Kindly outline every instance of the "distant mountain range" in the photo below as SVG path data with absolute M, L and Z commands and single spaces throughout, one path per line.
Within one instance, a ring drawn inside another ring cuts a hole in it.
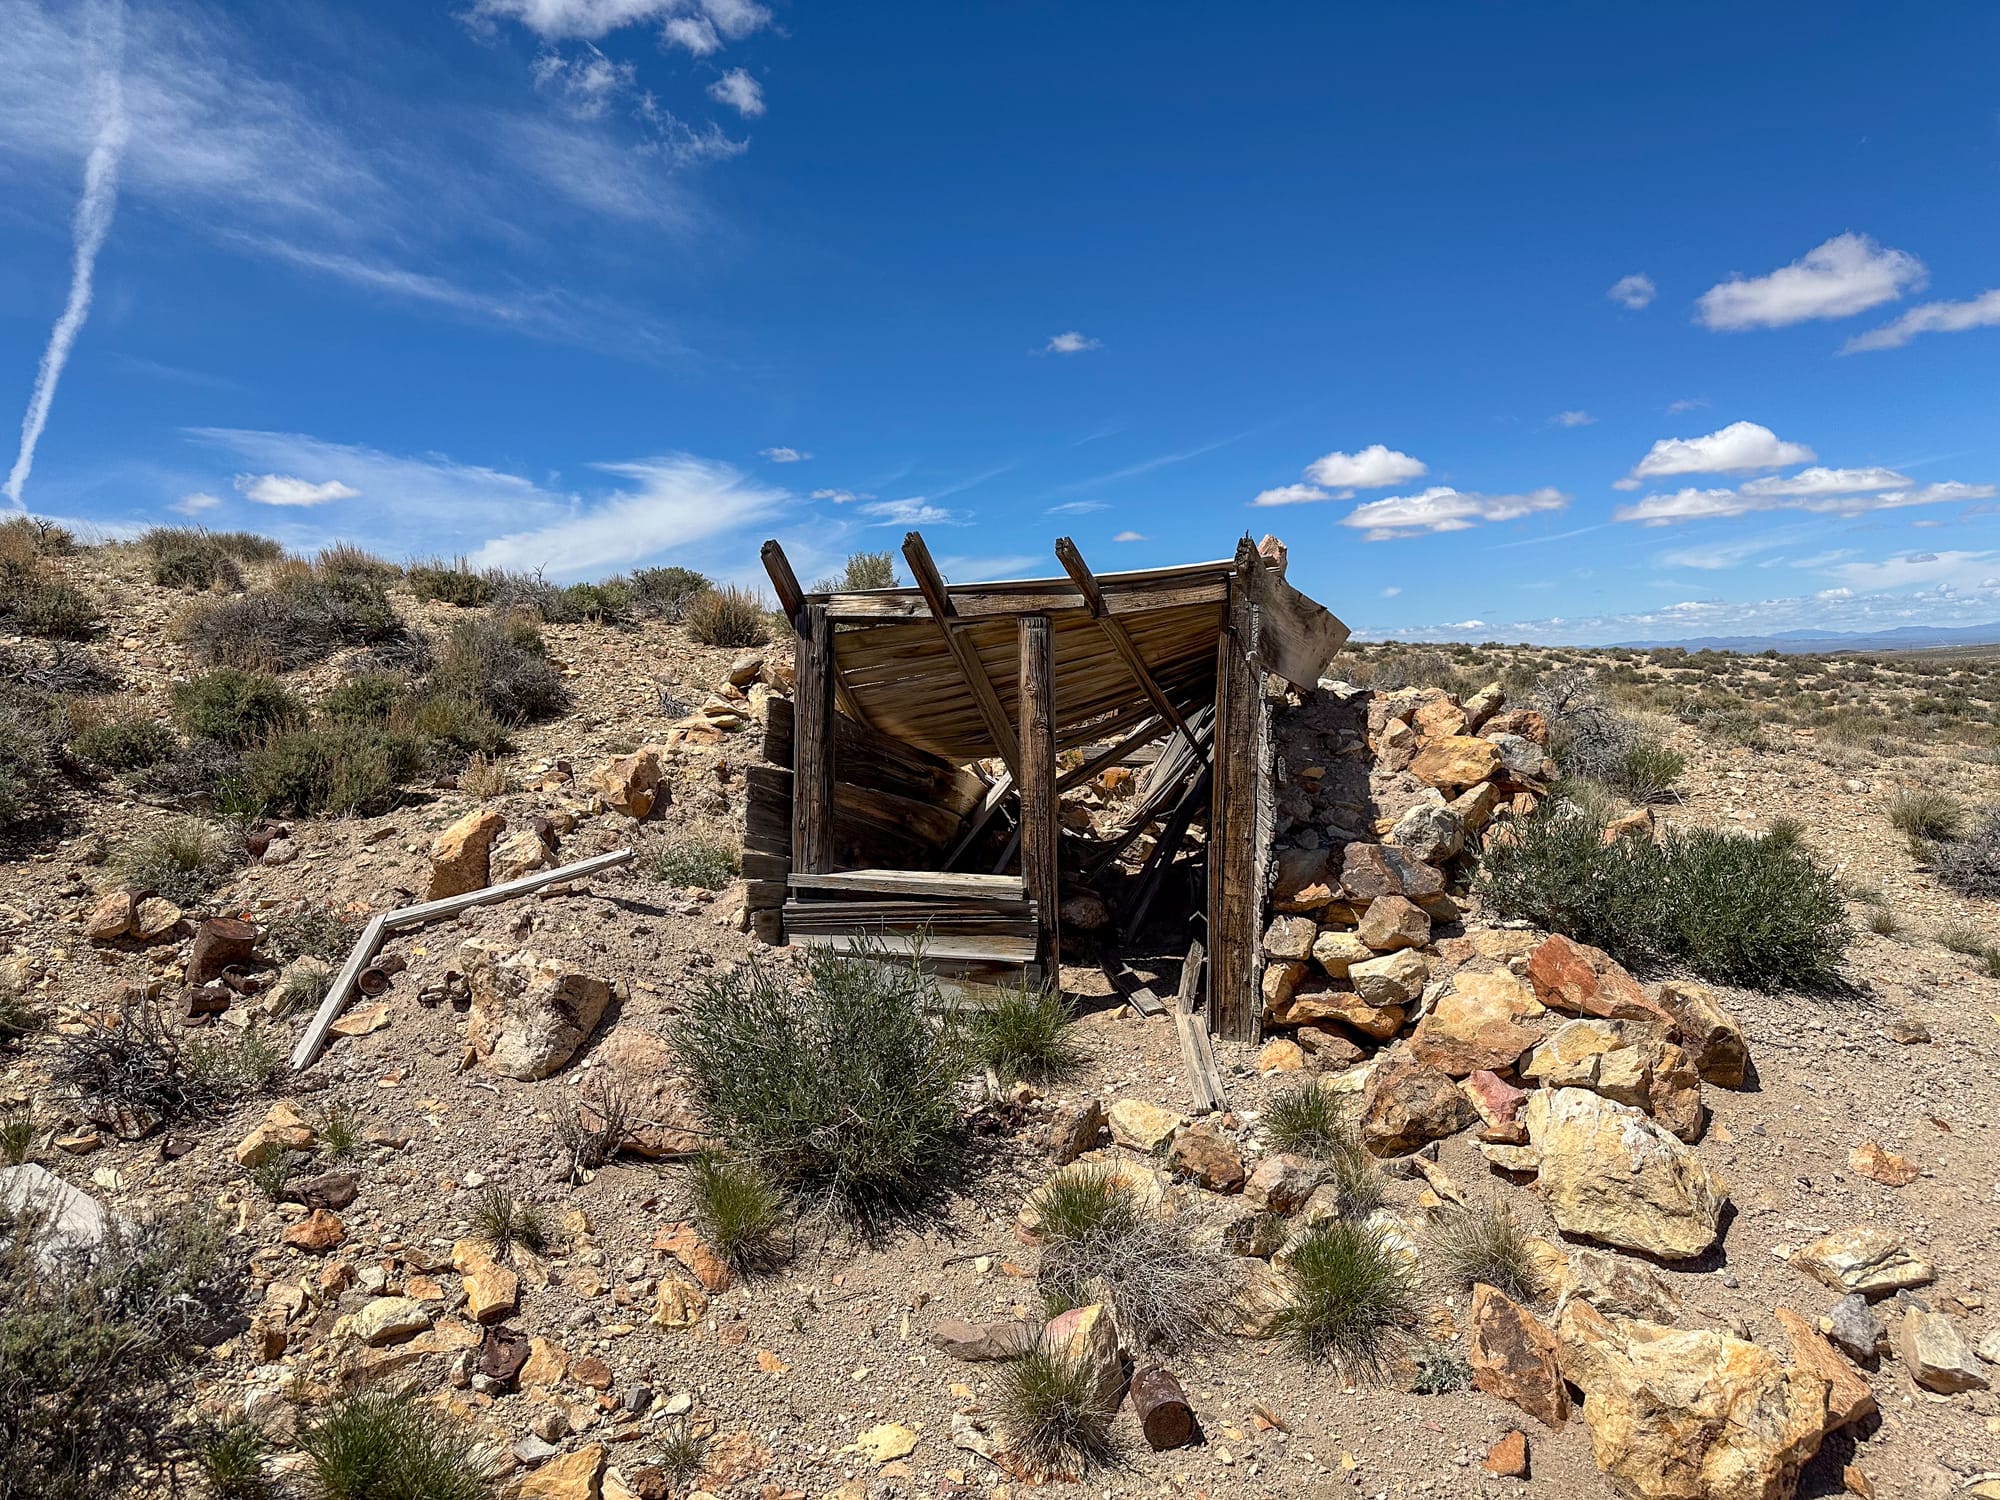
M 1647 650 L 1676 647 L 1692 652 L 1706 650 L 1753 654 L 1774 650 L 1784 654 L 1806 654 L 1848 651 L 1872 652 L 2000 645 L 2000 622 L 1982 625 L 1952 628 L 1912 626 L 1873 632 L 1839 632 L 1807 629 L 1787 631 L 1765 636 L 1732 636 L 1692 638 L 1669 641 L 1629 641 L 1612 643 L 1620 647 Z

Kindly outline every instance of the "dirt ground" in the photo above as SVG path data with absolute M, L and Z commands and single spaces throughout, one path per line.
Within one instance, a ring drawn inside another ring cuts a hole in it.
M 595 1068 L 617 1068 L 635 1036 L 657 1036 L 693 986 L 752 955 L 735 896 L 674 890 L 633 864 L 562 894 L 486 908 L 391 943 L 409 965 L 382 997 L 383 1029 L 343 1039 L 281 1091 L 310 1119 L 339 1104 L 407 1146 L 364 1146 L 343 1244 L 325 1255 L 289 1249 L 278 1236 L 306 1210 L 269 1204 L 231 1154 L 271 1099 L 152 1138 L 36 1157 L 111 1206 L 134 1209 L 185 1198 L 219 1204 L 235 1218 L 259 1282 L 319 1285 L 328 1261 L 343 1260 L 387 1291 L 428 1280 L 439 1292 L 433 1354 L 396 1364 L 457 1404 L 505 1448 L 541 1423 L 565 1448 L 602 1440 L 629 1480 L 682 1409 L 714 1437 L 705 1487 L 742 1495 L 879 1496 L 1014 1492 L 1021 1486 L 952 1441 L 953 1417 L 991 1389 L 991 1366 L 954 1362 L 926 1341 L 936 1321 L 1028 1315 L 1036 1254 L 1013 1233 L 1020 1201 L 1049 1171 L 1037 1128 L 1055 1102 L 1136 1097 L 1183 1110 L 1189 1097 L 1171 1021 L 1141 1019 L 1110 1000 L 1095 968 L 1067 970 L 1088 1062 L 1079 1075 L 982 1128 L 980 1165 L 931 1222 L 893 1225 L 873 1244 L 828 1219 L 805 1219 L 792 1264 L 716 1294 L 703 1324 L 681 1331 L 648 1321 L 671 1259 L 653 1243 L 686 1209 L 672 1166 L 623 1158 L 573 1185 L 551 1123 Z M 1763 750 L 1717 745 L 1683 729 L 1673 743 L 1690 757 L 1679 799 L 1654 809 L 1663 821 L 1758 827 L 1782 812 L 1805 820 L 1810 844 L 1854 890 L 1875 889 L 1903 926 L 1894 937 L 1859 930 L 1837 995 L 1717 993 L 1744 1024 L 1757 1074 L 1748 1091 L 1705 1090 L 1713 1121 L 1698 1152 L 1727 1179 L 1735 1212 L 1721 1250 L 1693 1270 L 1663 1270 L 1698 1323 L 1785 1348 L 1773 1308 L 1821 1315 L 1835 1296 L 1773 1253 L 1838 1227 L 1884 1223 L 1937 1265 L 1933 1299 L 1974 1343 L 2000 1322 L 2000 983 L 1930 937 L 1956 923 L 2000 942 L 1996 904 L 1952 897 L 1915 863 L 1882 807 L 1895 787 L 1948 783 L 1970 800 L 2000 801 L 2000 766 L 1929 754 L 1829 767 L 1804 735 Z M 1182 1452 L 1149 1453 L 1127 1408 L 1118 1419 L 1125 1464 L 1086 1483 L 1100 1495 L 1281 1496 L 1609 1495 L 1580 1417 L 1553 1432 L 1491 1396 L 1352 1389 L 1273 1342 L 1238 1339 L 1174 1359 L 1206 1436 Z M 186 947 L 93 949 L 82 934 L 104 843 L 165 812 L 105 787 L 60 844 L 0 866 L 0 946 L 57 1028 L 4 1061 L 0 1097 L 31 1103 L 51 1135 L 82 1129 L 73 1107 L 46 1089 L 41 1050 L 112 1003 L 119 986 L 172 974 Z M 558 1077 L 528 1084 L 462 1066 L 464 1015 L 423 999 L 465 938 L 486 935 L 565 959 L 619 984 L 623 996 L 581 1055 Z M 695 647 L 673 626 L 566 626 L 546 632 L 577 697 L 568 717 L 524 731 L 511 762 L 525 782 L 563 757 L 581 770 L 664 729 L 720 681 L 734 653 Z M 524 1277 L 516 1326 L 561 1348 L 571 1375 L 496 1398 L 448 1383 L 460 1292 L 446 1262 L 482 1184 L 499 1182 L 569 1223 L 540 1277 Z M 1883 1413 L 1862 1435 L 1830 1438 L 1800 1493 L 1837 1494 L 1852 1463 L 1883 1497 L 1944 1497 L 2000 1469 L 2000 1396 L 1933 1396 L 1888 1360 L 1869 1375 Z M 442 789 L 387 817 L 297 824 L 298 861 L 238 871 L 215 905 L 256 917 L 300 898 L 381 910 L 423 892 L 430 840 L 473 801 Z M 204 1410 L 259 1412 L 283 1431 L 292 1397 L 323 1389 L 337 1373 L 333 1323 L 368 1299 L 356 1287 L 295 1322 L 287 1353 L 262 1362 L 247 1331 L 217 1349 L 201 1381 Z M 681 753 L 665 818 L 639 827 L 611 812 L 586 815 L 562 842 L 566 859 L 694 828 L 733 832 L 754 733 Z M 132 587 L 105 649 L 150 703 L 192 665 L 161 629 L 176 601 Z M 1463 1135 L 1444 1143 L 1440 1165 L 1474 1199 L 1505 1200 L 1541 1234 L 1557 1237 L 1533 1190 L 1501 1181 Z M 1217 1044 L 1234 1127 L 1254 1146 L 1258 1108 L 1290 1078 L 1256 1073 L 1254 1048 Z M 1847 1154 L 1867 1140 L 1916 1158 L 1924 1175 L 1892 1189 L 1852 1173 Z M 1534 1473 L 1526 1482 L 1484 1475 L 1478 1462 L 1503 1431 L 1527 1431 Z M 903 1423 L 918 1435 L 907 1456 L 876 1464 L 850 1446 L 878 1423 Z M 579 797 L 521 790 L 494 800 L 512 827 Z M 1395 1179 L 1390 1206 L 1413 1217 L 1421 1180 Z M 309 688 L 338 680 L 337 664 L 300 675 Z M 1900 1044 L 1890 1028 L 1915 1023 L 1931 1040 Z M 288 1047 L 305 1018 L 278 1023 Z

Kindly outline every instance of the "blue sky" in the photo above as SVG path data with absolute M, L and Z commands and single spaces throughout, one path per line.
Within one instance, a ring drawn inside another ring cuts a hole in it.
M 213 6 L 185 0 L 5 0 L 0 78 L 0 412 L 23 412 L 25 442 L 0 501 L 114 530 L 176 519 L 269 532 L 300 548 L 347 537 L 398 557 L 442 552 L 578 578 L 661 560 L 754 580 L 758 540 L 778 534 L 807 576 L 919 526 L 954 579 L 1053 572 L 1052 538 L 1068 532 L 1101 572 L 1227 555 L 1244 532 L 1286 539 L 1296 580 L 1364 633 L 1564 641 L 2000 619 L 2000 8 L 1539 5 L 821 4 L 775 0 L 457 0 Z

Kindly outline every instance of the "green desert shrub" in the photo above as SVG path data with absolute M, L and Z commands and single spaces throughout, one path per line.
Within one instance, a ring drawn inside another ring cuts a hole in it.
M 1668 795 L 1685 770 L 1685 757 L 1653 739 L 1641 738 L 1631 745 L 1620 759 L 1611 786 L 1637 802 L 1648 803 L 1660 801 Z
M 328 902 L 301 902 L 270 917 L 264 924 L 263 946 L 281 960 L 309 957 L 336 965 L 346 958 L 365 925 L 362 919 L 342 906 Z
M 269 1009 L 272 1017 L 279 1018 L 315 1011 L 326 996 L 331 986 L 333 973 L 324 963 L 308 960 L 289 967 L 272 992 Z
M 1888 800 L 1887 813 L 1893 828 L 1913 838 L 1931 841 L 1945 840 L 1956 836 L 1964 823 L 1965 809 L 1953 796 L 1937 788 L 1901 789 Z
M 735 585 L 725 585 L 710 589 L 691 600 L 684 613 L 684 622 L 692 638 L 702 644 L 719 647 L 745 647 L 763 644 L 769 639 L 770 627 L 768 612 L 755 592 Z
M 80 731 L 70 738 L 70 748 L 74 754 L 112 771 L 127 772 L 147 769 L 172 757 L 180 749 L 180 742 L 169 726 L 156 720 L 136 717 L 107 720 Z
M 59 766 L 61 738 L 51 719 L 26 695 L 0 694 L 0 827 L 14 832 L 54 815 L 59 803 L 61 782 Z
M 516 1246 L 536 1255 L 546 1252 L 551 1242 L 546 1216 L 537 1204 L 519 1198 L 500 1184 L 490 1184 L 482 1189 L 471 1213 L 470 1235 L 497 1257 Z
M 413 594 L 420 600 L 440 602 L 462 608 L 481 608 L 493 600 L 496 591 L 491 580 L 461 557 L 448 562 L 436 559 L 411 564 L 406 570 L 406 580 Z
M 629 581 L 632 610 L 638 617 L 661 619 L 673 624 L 681 621 L 690 602 L 712 586 L 710 580 L 698 572 L 682 567 L 670 566 L 635 570 Z
M 301 1429 L 296 1445 L 306 1455 L 315 1500 L 488 1500 L 498 1492 L 494 1458 L 473 1427 L 409 1395 L 378 1385 L 339 1399 Z
M 346 646 L 393 647 L 407 642 L 409 633 L 388 598 L 382 578 L 365 571 L 326 570 L 289 564 L 278 569 L 270 586 L 224 600 L 195 606 L 181 620 L 180 634 L 197 658 L 206 664 L 264 671 L 288 671 L 317 663 Z
M 19 571 L 0 566 L 0 630 L 51 640 L 85 640 L 96 634 L 102 619 L 96 605 L 84 591 L 40 567 Z
M 859 551 L 848 555 L 842 574 L 817 581 L 812 590 L 816 593 L 853 592 L 896 588 L 900 582 L 895 565 L 894 553 L 883 551 Z
M 243 587 L 243 578 L 235 559 L 219 538 L 199 527 L 153 527 L 139 537 L 139 545 L 149 558 L 152 582 L 160 586 L 200 592 L 216 589 L 234 590 Z
M 1386 1182 L 1333 1094 L 1309 1082 L 1287 1086 L 1265 1108 L 1261 1124 L 1263 1136 L 1273 1150 L 1304 1156 L 1322 1162 L 1330 1171 L 1340 1215 L 1360 1220 L 1382 1206 L 1387 1196 Z
M 390 717 L 390 729 L 414 737 L 422 748 L 431 774 L 454 772 L 476 755 L 490 757 L 509 749 L 511 743 L 506 729 L 482 703 L 450 693 L 423 692 L 400 703 Z
M 351 543 L 335 542 L 322 547 L 313 558 L 312 570 L 323 579 L 362 579 L 383 583 L 401 575 L 401 568 Z
M 1408 1347 L 1421 1310 L 1416 1275 L 1406 1260 L 1375 1226 L 1342 1217 L 1314 1223 L 1295 1242 L 1285 1271 L 1289 1300 L 1278 1316 L 1278 1332 L 1308 1359 L 1332 1361 L 1350 1379 L 1379 1377 L 1394 1357 Z
M 37 1129 L 32 1111 L 27 1108 L 13 1108 L 0 1115 L 0 1164 L 11 1166 L 19 1165 L 27 1161 L 32 1151 Z
M 272 1446 L 259 1426 L 245 1421 L 204 1432 L 195 1445 L 195 1462 L 214 1500 L 259 1500 L 273 1493 L 264 1465 Z
M 334 816 L 381 813 L 397 803 L 402 785 L 420 775 L 427 763 L 424 746 L 413 736 L 397 734 L 379 726 L 349 721 L 328 723 L 278 734 L 247 750 L 230 791 L 239 811 L 257 815 Z
M 222 1338 L 243 1286 L 241 1268 L 228 1253 L 226 1227 L 204 1213 L 191 1209 L 137 1218 L 113 1217 L 106 1238 L 89 1256 L 62 1251 L 40 1204 L 0 1204 L 0 1452 L 0 1494 L 11 1500 L 92 1500 L 103 1495 L 153 1493 L 160 1474 L 184 1454 L 187 1434 L 180 1424 L 192 1400 L 192 1377 L 205 1344 Z
M 272 733 L 303 722 L 306 716 L 302 703 L 275 677 L 256 671 L 225 666 L 176 685 L 171 692 L 173 710 L 182 730 L 192 738 L 204 738 L 237 748 L 253 744 Z
M 1964 923 L 1952 923 L 1937 930 L 1934 935 L 1936 943 L 1950 951 L 1965 956 L 1977 957 L 1982 954 L 1987 945 L 1986 935 L 1980 928 Z
M 111 853 L 107 868 L 121 887 L 134 890 L 150 890 L 180 906 L 204 902 L 241 861 L 241 842 L 223 827 L 199 817 L 179 817 L 131 836 Z
M 1229 1299 L 1218 1294 L 1223 1269 L 1219 1257 L 1193 1248 L 1188 1217 L 1178 1211 L 1154 1211 L 1108 1166 L 1057 1174 L 1036 1191 L 1033 1201 L 1043 1248 L 1036 1278 L 1048 1312 L 1108 1299 L 1122 1327 L 1147 1340 L 1178 1348 L 1213 1339 L 1226 1327 Z
M 711 1127 L 744 1157 L 757 1162 L 781 1184 L 828 1189 L 859 1205 L 920 1197 L 935 1189 L 962 1151 L 958 1086 L 971 1061 L 961 1028 L 934 1019 L 942 1008 L 933 979 L 914 963 L 880 962 L 817 948 L 808 951 L 802 974 L 754 963 L 705 980 L 671 1034 L 695 1103 Z
M 993 1071 L 1003 1084 L 1017 1079 L 1045 1083 L 1070 1075 L 1083 1063 L 1083 1052 L 1073 1036 L 1074 1016 L 1061 991 L 1053 986 L 1031 987 L 1024 984 L 996 991 L 991 1004 L 967 1014 L 966 1022 L 978 1064 Z
M 1011 1450 L 1033 1477 L 1080 1479 L 1091 1471 L 1112 1465 L 1118 1457 L 1111 1429 L 1117 1396 L 1100 1388 L 1098 1372 L 1088 1361 L 1039 1344 L 1020 1356 L 996 1366 L 990 1408 L 1000 1429 L 1009 1435 Z
M 1850 936 L 1840 895 L 1830 875 L 1802 847 L 1794 829 L 1776 827 L 1760 836 L 1705 829 L 1675 829 L 1662 842 L 1625 838 L 1606 847 L 1595 822 L 1546 808 L 1508 827 L 1508 838 L 1490 841 L 1478 887 L 1495 914 L 1524 920 L 1604 949 L 1625 964 L 1677 963 L 1712 981 L 1767 989 L 1821 985 L 1833 978 Z
M 1520 1303 L 1538 1303 L 1549 1289 L 1532 1252 L 1530 1237 L 1506 1205 L 1476 1205 L 1450 1205 L 1431 1213 L 1428 1226 L 1426 1259 L 1437 1282 L 1456 1291 L 1467 1291 L 1479 1283 L 1491 1286 Z
M 442 646 L 429 682 L 433 692 L 478 704 L 503 725 L 524 724 L 561 712 L 569 700 L 559 667 L 550 660 L 535 621 L 517 612 L 490 612 L 456 622 Z
M 685 1170 L 686 1189 L 693 1206 L 693 1218 L 707 1240 L 728 1262 L 742 1270 L 768 1267 L 778 1259 L 778 1235 L 782 1219 L 782 1204 L 778 1191 L 756 1166 L 719 1152 L 705 1151 L 692 1158 Z
M 410 692 L 408 680 L 400 673 L 378 670 L 369 670 L 356 674 L 330 691 L 319 703 L 318 712 L 329 719 L 385 723 Z
M 1932 851 L 1932 865 L 1941 884 L 1963 895 L 1989 898 L 2000 897 L 2000 804 L 1981 808 L 1962 837 L 1936 845 Z
M 733 842 L 713 834 L 687 833 L 670 838 L 653 853 L 647 868 L 654 879 L 675 887 L 720 890 L 735 878 L 739 862 L 738 850 Z

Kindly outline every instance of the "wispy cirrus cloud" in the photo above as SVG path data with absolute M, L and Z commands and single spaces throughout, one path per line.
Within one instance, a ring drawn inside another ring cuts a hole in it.
M 1884 327 L 1850 338 L 1841 351 L 1848 353 L 1901 347 L 1922 334 L 1958 332 L 2000 326 L 2000 288 L 1965 301 L 1938 301 L 1914 307 Z
M 1701 323 L 1715 332 L 1789 326 L 1803 321 L 1844 318 L 1899 298 L 1923 285 L 1928 275 L 1922 262 L 1907 252 L 1880 246 L 1868 236 L 1849 232 L 1828 240 L 1797 260 L 1762 277 L 1733 277 L 1709 289 L 1696 302 Z
M 1835 516 L 1855 516 L 1870 512 L 1991 499 L 1996 493 L 1995 485 L 1949 481 L 1920 485 L 1890 470 L 1807 470 L 1789 480 L 1754 481 L 1739 488 L 1685 488 L 1674 492 L 1651 495 L 1615 511 L 1614 520 L 1658 527 L 1695 520 L 1729 518 L 1765 511 L 1788 510 Z M 1859 483 L 1843 487 L 1837 480 L 1843 474 L 1855 475 Z

